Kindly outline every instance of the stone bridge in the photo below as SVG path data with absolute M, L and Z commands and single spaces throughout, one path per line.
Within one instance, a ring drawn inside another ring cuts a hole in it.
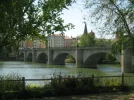
M 105 56 L 106 54 L 111 53 L 111 47 L 98 47 L 82 48 L 73 48 L 69 47 L 71 48 L 56 48 L 36 49 L 21 49 L 19 50 L 19 54 L 18 59 L 21 60 L 31 62 L 45 63 L 50 64 L 59 65 L 63 65 L 65 64 L 65 60 L 67 56 L 68 55 L 69 55 L 73 56 L 76 62 L 76 67 L 82 67 L 97 68 L 97 64 L 101 58 Z M 122 68 L 122 72 L 128 72 L 132 71 L 132 63 L 130 59 L 131 57 L 131 53 L 128 49 L 127 51 L 124 51 L 124 53 L 122 55 L 118 54 L 114 57 L 121 63 Z

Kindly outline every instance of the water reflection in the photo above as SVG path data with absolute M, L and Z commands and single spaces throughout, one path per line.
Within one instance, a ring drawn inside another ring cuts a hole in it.
M 120 65 L 109 65 L 111 64 L 105 65 L 98 65 L 98 68 L 97 69 L 83 68 L 76 68 L 75 64 L 69 64 L 69 63 L 64 66 L 56 65 L 49 65 L 38 63 L 22 62 L 0 62 L 0 73 L 1 75 L 5 74 L 3 75 L 14 73 L 16 73 L 24 77 L 29 78 L 36 78 L 49 77 L 53 75 L 53 73 L 59 74 L 59 73 L 63 74 L 61 75 L 68 74 L 72 75 L 82 73 L 89 75 L 94 75 L 98 76 L 103 75 L 119 75 L 121 74 L 121 70 Z

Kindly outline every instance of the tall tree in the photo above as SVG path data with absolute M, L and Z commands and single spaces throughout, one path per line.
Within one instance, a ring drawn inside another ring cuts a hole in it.
M 64 20 L 60 17 L 62 10 L 65 9 L 73 3 L 73 0 L 5 0 L 1 0 L 0 3 L 0 44 L 0 48 L 6 47 L 8 50 L 12 47 L 19 44 L 17 44 L 20 40 L 24 40 L 27 36 L 30 37 L 41 37 L 41 34 L 38 33 L 44 33 L 51 34 L 52 32 L 61 31 L 65 31 L 67 27 L 68 28 L 69 28 L 73 25 L 71 24 L 63 25 Z
M 85 5 L 87 9 L 91 9 L 92 12 L 91 17 L 94 17 L 96 22 L 99 22 L 100 25 L 102 30 L 100 31 L 103 33 L 109 33 L 114 34 L 112 33 L 118 34 L 118 35 L 120 38 L 117 43 L 121 47 L 122 44 L 126 46 L 124 47 L 131 46 L 132 48 L 133 58 L 134 56 L 134 30 L 133 32 L 134 26 L 134 1 L 132 0 L 86 0 L 86 4 Z M 132 69 L 133 70 L 134 68 L 134 64 Z

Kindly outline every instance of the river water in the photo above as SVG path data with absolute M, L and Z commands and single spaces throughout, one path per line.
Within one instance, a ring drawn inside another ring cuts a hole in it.
M 120 75 L 122 74 L 121 69 L 121 68 L 120 64 L 98 64 L 96 69 L 86 68 L 77 68 L 76 69 L 75 64 L 71 64 L 67 63 L 67 64 L 63 66 L 64 65 L 49 65 L 41 63 L 37 63 L 16 61 L 7 61 L 3 62 L 0 62 L 0 75 L 11 75 L 17 74 L 21 77 L 25 77 L 25 79 L 44 79 L 48 78 L 61 74 L 62 76 L 66 75 L 72 76 L 76 75 L 80 75 L 87 76 L 85 75 L 92 76 L 90 75 L 99 76 L 115 76 Z M 39 81 L 26 81 L 26 85 L 42 85 L 46 84 L 50 82 L 49 80 L 47 81 L 41 81 L 37 80 Z M 128 79 L 128 82 L 132 84 L 134 84 L 134 82 L 131 81 L 134 80 L 133 76 L 132 78 Z M 125 73 L 125 75 L 130 75 L 134 76 L 134 73 Z
M 106 64 L 98 65 L 98 68 L 97 69 L 85 68 L 77 68 L 76 69 L 75 64 L 69 64 L 69 63 L 65 65 L 50 65 L 39 63 L 26 62 L 14 61 L 6 61 L 4 62 L 0 62 L 0 75 L 16 74 L 20 74 L 19 75 L 26 78 L 27 79 L 32 79 L 47 78 L 51 77 L 53 74 L 72 75 L 76 75 L 82 73 L 80 74 L 91 75 L 99 76 L 108 75 L 121 75 L 121 68 L 120 64 Z

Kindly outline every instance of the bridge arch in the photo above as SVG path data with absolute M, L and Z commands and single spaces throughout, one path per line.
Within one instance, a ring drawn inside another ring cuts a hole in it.
M 98 62 L 106 56 L 106 54 L 109 54 L 106 52 L 96 52 L 98 53 L 94 53 L 88 56 L 84 62 L 83 65 L 83 67 L 96 68 L 97 68 L 97 66 Z M 115 57 L 117 60 L 119 59 L 115 56 Z
M 32 62 L 32 58 L 33 56 L 32 52 L 30 52 L 27 54 L 26 61 L 28 62 Z
M 65 65 L 65 60 L 68 55 L 71 55 L 74 59 L 76 58 L 72 55 L 68 53 L 61 53 L 57 55 L 53 61 L 53 64 L 60 65 Z
M 36 62 L 41 63 L 47 63 L 48 59 L 48 57 L 46 53 L 43 52 L 39 54 L 38 55 L 36 59 Z

